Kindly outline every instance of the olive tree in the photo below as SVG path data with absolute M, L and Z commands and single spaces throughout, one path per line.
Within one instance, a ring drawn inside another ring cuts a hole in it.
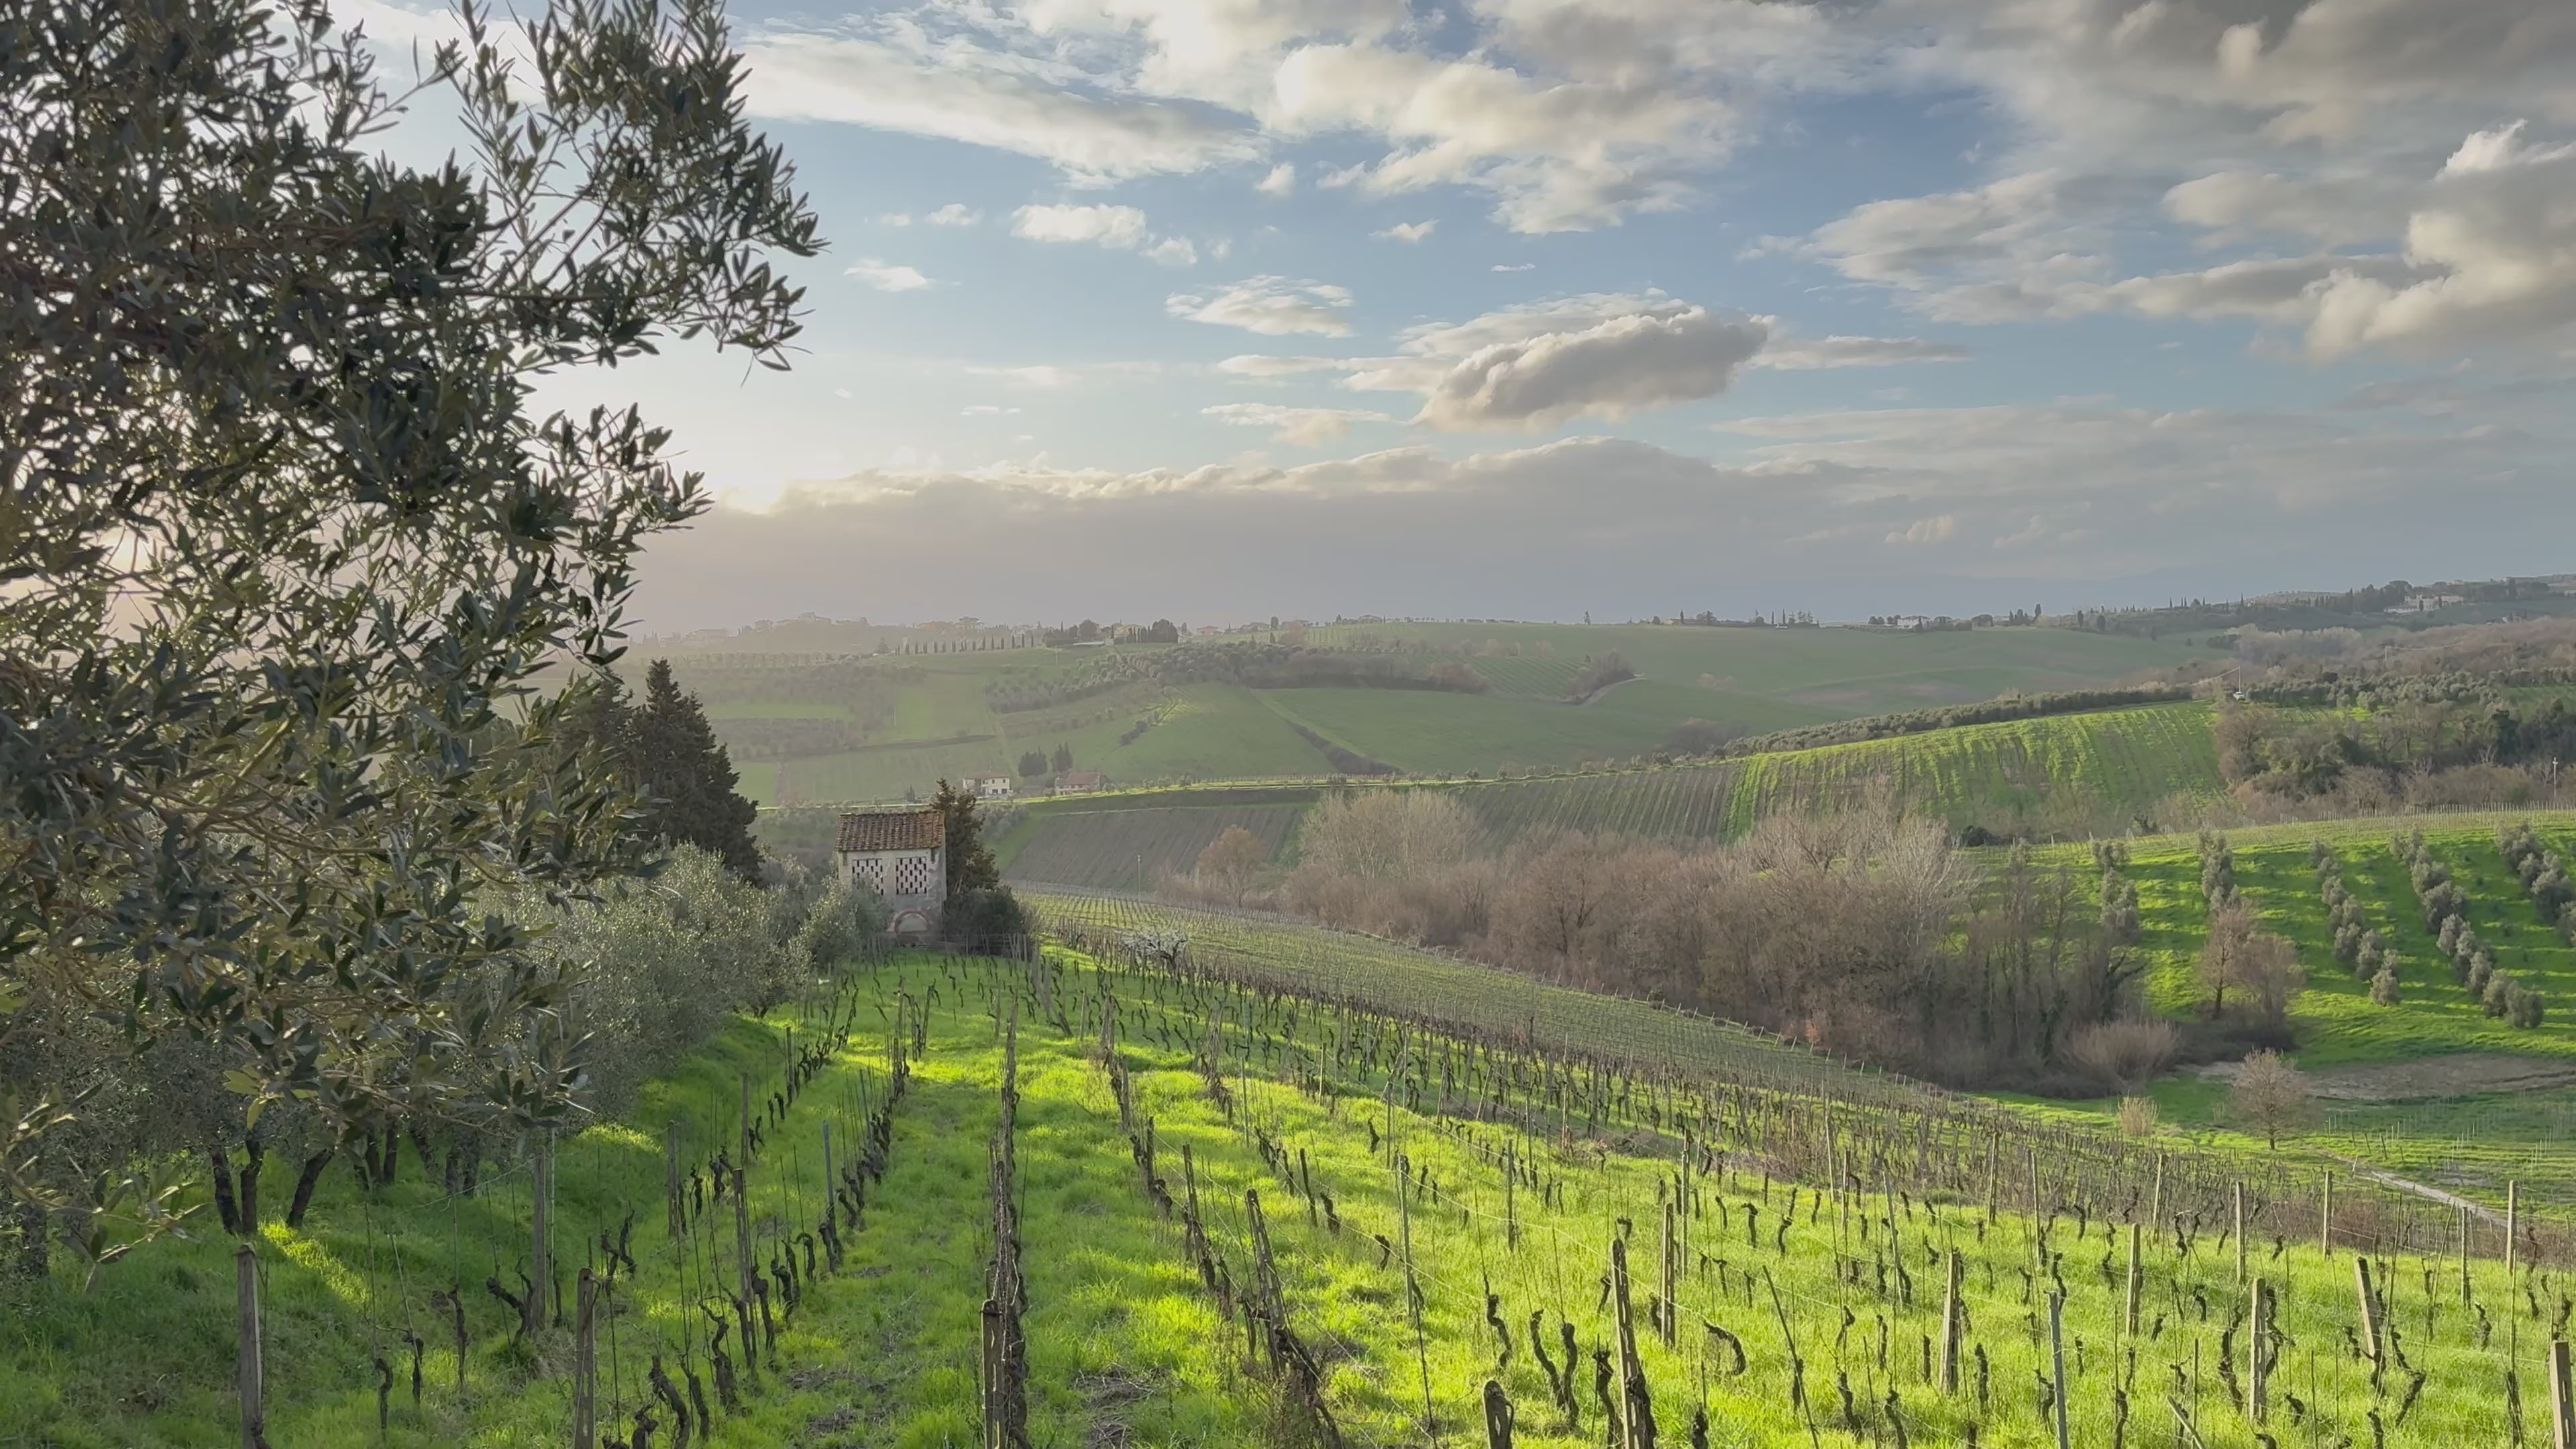
M 85 1085 L 32 1045 L 105 1012 L 127 1052 L 172 1035 L 212 1044 L 248 1114 L 288 1096 L 339 1140 L 426 1120 L 516 1130 L 559 1123 L 579 1075 L 558 968 L 524 950 L 521 930 L 481 903 L 499 887 L 576 898 L 650 865 L 597 750 L 563 744 L 560 728 L 617 656 L 639 550 L 704 509 L 702 482 L 665 459 L 666 434 L 630 409 L 544 413 L 533 395 L 548 374 L 621 364 L 690 338 L 782 368 L 802 302 L 770 260 L 817 251 L 816 223 L 778 149 L 748 127 L 719 0 L 561 0 L 535 21 L 500 24 L 472 6 L 399 89 L 320 0 L 0 0 L 0 514 L 0 1040 L 0 1190 L 40 1209 L 115 1163 L 66 1160 Z M 411 110 L 452 112 L 471 145 L 433 166 L 391 160 L 383 135 Z

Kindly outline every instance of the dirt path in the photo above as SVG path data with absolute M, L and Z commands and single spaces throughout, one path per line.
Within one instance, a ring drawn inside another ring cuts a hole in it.
M 2447 1191 L 2384 1171 L 2340 1154 L 2327 1153 L 2328 1157 L 2373 1182 L 2457 1209 L 2464 1209 L 2486 1223 L 2501 1227 L 2505 1220 L 2503 1214 Z
M 1576 707 L 1590 707 L 1602 698 L 1626 684 L 1638 682 L 1643 676 L 1632 676 L 1600 687 L 1576 702 Z

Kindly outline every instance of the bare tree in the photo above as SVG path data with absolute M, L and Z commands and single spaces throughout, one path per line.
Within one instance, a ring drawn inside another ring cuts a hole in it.
M 1260 838 L 1241 825 L 1231 825 L 1207 846 L 1195 860 L 1194 870 L 1202 879 L 1230 893 L 1235 904 L 1240 906 L 1256 875 L 1269 861 L 1269 849 Z
M 2315 1111 L 2308 1077 L 2275 1052 L 2266 1049 L 2250 1056 L 2242 1063 L 2229 1094 L 2232 1112 L 2242 1126 L 2265 1137 L 2269 1148 L 2276 1149 L 2281 1136 L 2297 1132 L 2314 1119 Z

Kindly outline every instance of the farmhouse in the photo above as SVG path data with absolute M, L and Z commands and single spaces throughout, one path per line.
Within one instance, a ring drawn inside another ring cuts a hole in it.
M 982 801 L 1006 800 L 1012 798 L 1013 779 L 1007 774 L 969 776 L 965 781 L 965 787 Z
M 1105 775 L 1098 771 L 1069 771 L 1058 776 L 1055 781 L 1054 788 L 1056 794 L 1079 794 L 1096 792 L 1105 786 Z
M 925 937 L 933 932 L 946 893 L 945 815 L 930 806 L 900 806 L 864 810 L 841 815 L 836 848 L 843 880 L 871 887 L 886 900 L 889 910 L 888 934 L 900 937 Z

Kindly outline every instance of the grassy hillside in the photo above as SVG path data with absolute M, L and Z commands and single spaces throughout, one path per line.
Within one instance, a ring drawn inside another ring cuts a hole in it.
M 742 774 L 744 792 L 765 803 L 884 800 L 927 791 L 938 777 L 1012 770 L 1024 753 L 1069 749 L 1076 765 L 1127 784 L 1322 777 L 1338 769 L 1305 731 L 1359 759 L 1423 776 L 1559 770 L 1652 754 L 1679 724 L 1700 719 L 1755 733 L 1928 704 L 2105 683 L 2192 657 L 2178 645 L 2035 628 L 1914 636 L 1862 630 L 1739 630 L 1566 626 L 1520 629 L 1485 650 L 1484 626 L 1426 626 L 1406 631 L 1324 630 L 1318 636 L 1361 648 L 1358 658 L 1420 671 L 1440 662 L 1463 663 L 1493 687 L 1486 695 L 1352 687 L 1257 689 L 1218 683 L 1160 684 L 1145 676 L 1103 682 L 1103 663 L 1161 659 L 1167 646 L 1117 646 L 1103 650 L 991 649 L 959 654 L 874 655 L 777 652 L 681 652 L 673 658 L 682 685 L 700 696 Z M 1567 699 L 1584 659 L 1617 650 L 1643 675 L 1580 706 Z
M 1673 840 L 1738 839 L 1767 815 L 1843 808 L 1884 791 L 1907 808 L 1997 834 L 2118 835 L 2169 800 L 2211 797 L 2222 791 L 2205 703 L 2180 703 L 1949 729 L 1890 739 L 1657 768 L 1502 780 L 1459 780 L 1373 787 L 1442 790 L 1469 807 L 1500 841 L 1552 827 Z M 1135 889 L 1158 868 L 1186 869 L 1196 850 L 1180 851 L 1195 835 L 1173 833 L 1159 852 L 1126 825 L 1096 813 L 1148 800 L 1178 810 L 1209 802 L 1207 791 L 1171 790 L 1110 800 L 1068 800 L 1031 807 L 1009 839 L 1044 822 L 1051 849 L 1042 857 L 1017 857 L 1013 873 L 1028 879 Z M 1384 692 L 1278 691 L 1262 698 L 1354 750 L 1391 732 L 1388 721 L 1454 719 L 1463 733 L 1477 720 L 1507 719 L 1489 702 L 1461 696 Z M 1084 869 L 1081 843 L 1095 829 L 1101 856 L 1144 851 L 1143 861 L 1076 878 L 1049 875 L 1037 868 Z M 1648 684 L 1643 681 L 1614 690 L 1585 716 Z M 1354 695 L 1358 701 L 1317 705 L 1314 697 Z M 1475 734 L 1453 748 L 1467 750 L 1492 736 Z
M 1595 1367 L 1625 1360 L 1662 1441 L 1776 1449 L 1849 1441 L 2039 1449 L 2061 1404 L 2073 1443 L 2159 1442 L 2178 1413 L 2212 1449 L 2257 1445 L 2245 1397 L 2249 1279 L 2277 1296 L 2264 1403 L 2276 1444 L 2367 1443 L 2373 1414 L 2396 1444 L 2539 1443 L 2545 1394 L 2497 1392 L 2506 1375 L 2537 1385 L 2568 1240 L 2537 1222 L 2511 1279 L 2485 1219 L 2455 1258 L 2452 1209 L 2343 1174 L 2326 1212 L 2314 1164 L 2163 1139 L 2130 1145 L 2064 1115 L 1989 1107 L 1871 1082 L 1781 1047 L 1644 1007 L 1498 980 L 1508 999 L 1457 988 L 1443 964 L 1229 918 L 1197 917 L 1191 977 L 1138 969 L 1098 935 L 1045 964 L 908 957 L 856 974 L 831 1012 L 739 1025 L 621 1122 L 557 1146 L 558 1257 L 604 1268 L 594 1237 L 633 1215 L 633 1271 L 619 1271 L 597 1341 L 603 1430 L 626 1440 L 657 1369 L 710 1404 L 709 1449 L 934 1449 L 981 1439 L 980 1365 L 1005 1064 L 1017 1100 L 1008 1185 L 1024 1282 L 1025 1399 L 1033 1444 L 1295 1447 L 1319 1410 L 1347 1443 L 1475 1442 L 1497 1394 L 1531 1449 L 1581 1449 L 1605 1438 Z M 533 1205 L 518 1171 L 448 1199 L 414 1168 L 371 1201 L 332 1179 L 307 1229 L 261 1240 L 272 1443 L 553 1446 L 570 1437 L 569 1330 L 550 1323 L 520 1342 L 475 1279 L 513 1280 Z M 0 1329 L 0 1440 L 62 1446 L 229 1446 L 229 1250 L 202 1240 L 148 1245 L 83 1294 L 68 1268 L 15 1292 Z M 750 1166 L 747 1220 L 782 1323 L 754 1372 L 731 1339 L 741 1406 L 724 1407 L 707 1334 L 732 1271 L 732 1203 L 692 1205 L 681 1237 L 666 1236 L 662 1141 L 674 1131 L 688 1171 L 730 1138 L 737 1073 L 783 1097 Z M 826 1213 L 823 1126 L 844 1154 L 870 1143 L 862 1212 L 839 1203 L 845 1261 L 803 1268 L 798 1234 Z M 2406 1355 L 2377 1376 L 2349 1351 L 2357 1254 L 2402 1264 L 2376 1278 Z M 831 1046 L 792 1093 L 780 1074 L 786 1025 Z M 431 1294 L 462 1289 L 470 1341 L 460 1393 L 446 1314 Z M 412 1401 L 406 1332 L 424 1341 L 423 1393 Z M 1956 1387 L 1937 1368 L 1946 1323 L 1957 1325 Z M 380 1355 L 392 1385 L 383 1432 L 374 1424 Z M 2244 1185 L 2245 1236 L 2231 1233 L 2231 1188 Z
M 1616 650 L 1647 678 L 1706 688 L 1710 706 L 1701 717 L 1722 718 L 1727 709 L 1769 700 L 1818 710 L 1817 718 L 1849 717 L 1990 698 L 2010 690 L 2037 693 L 2099 684 L 2221 653 L 2187 642 L 2092 634 L 2057 628 L 2010 628 L 1931 633 L 1857 629 L 1750 629 L 1639 625 L 1453 624 L 1344 625 L 1312 631 L 1315 643 L 1337 647 L 1402 647 L 1414 641 L 1441 651 L 1474 650 L 1480 671 L 1543 655 L 1560 663 Z
M 1285 861 L 1292 852 L 1295 833 L 1307 807 L 1300 804 L 1151 808 L 1087 812 L 1042 812 L 1001 836 L 995 853 L 1009 876 L 1090 889 L 1142 891 L 1151 889 L 1162 870 L 1183 871 L 1225 830 L 1239 825 L 1259 837 L 1275 861 Z

